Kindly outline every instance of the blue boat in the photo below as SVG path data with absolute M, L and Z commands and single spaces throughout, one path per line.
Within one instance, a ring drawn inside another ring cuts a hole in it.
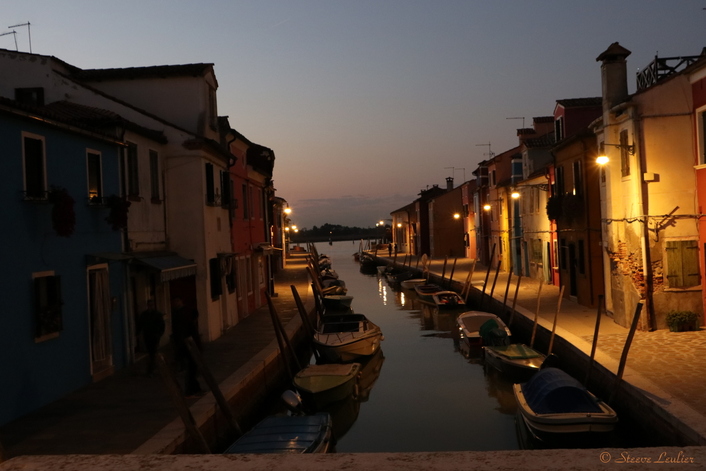
M 275 416 L 270 416 L 266 418 L 232 444 L 224 453 L 228 454 L 267 453 L 326 453 L 331 445 L 332 435 L 332 421 L 329 413 L 318 413 L 313 415 L 293 416 L 289 415 Z
M 513 385 L 514 394 L 517 400 L 519 411 L 524 422 L 535 437 L 544 441 L 560 440 L 569 437 L 602 434 L 613 430 L 618 419 L 616 412 L 607 404 L 594 396 L 577 380 L 558 368 L 548 367 L 541 369 L 525 383 Z

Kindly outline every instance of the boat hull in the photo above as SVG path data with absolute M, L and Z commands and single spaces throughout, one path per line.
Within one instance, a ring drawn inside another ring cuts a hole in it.
M 224 453 L 229 454 L 254 453 L 325 453 L 329 450 L 332 438 L 332 423 L 331 416 L 327 413 L 318 413 L 310 416 L 271 416 L 264 419 L 230 446 Z
M 523 358 L 519 358 L 506 354 L 506 347 L 483 346 L 484 359 L 487 365 L 492 367 L 505 375 L 518 380 L 522 380 L 527 379 L 537 372 L 545 360 L 546 356 L 526 346 L 522 346 L 533 353 L 537 354 Z
M 332 333 L 323 334 L 317 332 L 314 337 L 314 345 L 324 361 L 329 362 L 349 362 L 361 357 L 370 356 L 374 354 L 379 350 L 382 339 L 382 335 L 379 330 L 376 332 L 371 332 L 364 335 L 356 335 L 352 332 Z
M 352 363 L 348 364 L 309 365 L 296 375 L 293 382 L 303 401 L 310 409 L 319 410 L 326 405 L 337 402 L 356 395 L 356 391 L 361 368 L 360 363 Z

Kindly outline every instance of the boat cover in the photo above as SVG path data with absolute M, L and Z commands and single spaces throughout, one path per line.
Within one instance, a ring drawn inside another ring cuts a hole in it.
M 509 343 L 509 339 L 507 333 L 498 323 L 495 319 L 489 319 L 481 325 L 479 329 L 479 334 L 485 345 L 497 346 L 508 345 Z
M 527 359 L 541 357 L 542 354 L 524 344 L 510 344 L 512 345 L 496 346 L 492 347 L 493 351 L 507 358 L 512 359 Z
M 580 382 L 560 369 L 550 367 L 541 369 L 528 381 L 522 385 L 522 392 L 528 404 L 533 411 L 538 414 L 579 413 L 600 413 L 602 410 L 595 399 Z
M 322 441 L 326 440 L 331 428 L 331 416 L 327 413 L 318 413 L 314 415 L 302 416 L 271 416 L 264 419 L 230 446 L 224 453 L 228 454 L 239 453 L 310 453 L 317 449 Z

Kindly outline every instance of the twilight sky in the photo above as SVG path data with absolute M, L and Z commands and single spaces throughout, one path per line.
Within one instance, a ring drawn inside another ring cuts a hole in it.
M 292 206 L 294 223 L 305 228 L 326 223 L 368 227 L 415 199 L 420 191 L 435 184 L 444 187 L 446 177 L 454 176 L 456 185 L 470 178 L 479 161 L 517 145 L 517 128 L 531 126 L 532 117 L 552 115 L 556 99 L 601 96 L 600 65 L 594 59 L 615 40 L 633 52 L 628 61 L 630 92 L 635 92 L 634 73 L 658 56 L 698 55 L 706 45 L 706 0 L 246 0 L 62 0 L 0 0 L 0 33 L 17 31 L 0 37 L 0 48 L 31 52 L 44 55 L 50 55 L 83 69 L 214 62 L 217 79 L 219 114 L 229 116 L 231 125 L 251 140 L 275 150 L 274 182 L 278 194 Z M 29 22 L 30 26 L 9 27 Z

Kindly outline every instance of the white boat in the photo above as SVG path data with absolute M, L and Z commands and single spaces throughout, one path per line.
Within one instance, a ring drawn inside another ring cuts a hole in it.
M 317 411 L 329 404 L 357 395 L 356 391 L 361 369 L 361 363 L 348 363 L 346 364 L 316 364 L 308 365 L 295 375 L 293 382 L 303 401 L 306 406 Z
M 532 378 L 525 383 L 513 385 L 513 391 L 518 404 L 519 412 L 525 424 L 535 437 L 543 441 L 564 440 L 568 438 L 576 438 L 609 432 L 613 430 L 618 420 L 617 414 L 609 405 L 595 397 L 577 380 L 558 368 L 549 367 L 540 369 Z
M 466 343 L 468 347 L 478 347 L 482 346 L 483 342 L 480 329 L 487 321 L 492 320 L 497 323 L 497 327 L 505 331 L 507 338 L 511 335 L 510 330 L 499 317 L 491 313 L 479 311 L 468 311 L 459 315 L 455 321 L 459 330 L 459 336 L 462 342 Z
M 352 361 L 359 357 L 373 355 L 380 347 L 383 336 L 379 326 L 368 320 L 364 314 L 328 314 L 322 317 L 322 322 L 314 335 L 313 344 L 323 359 L 328 362 L 343 362 Z

